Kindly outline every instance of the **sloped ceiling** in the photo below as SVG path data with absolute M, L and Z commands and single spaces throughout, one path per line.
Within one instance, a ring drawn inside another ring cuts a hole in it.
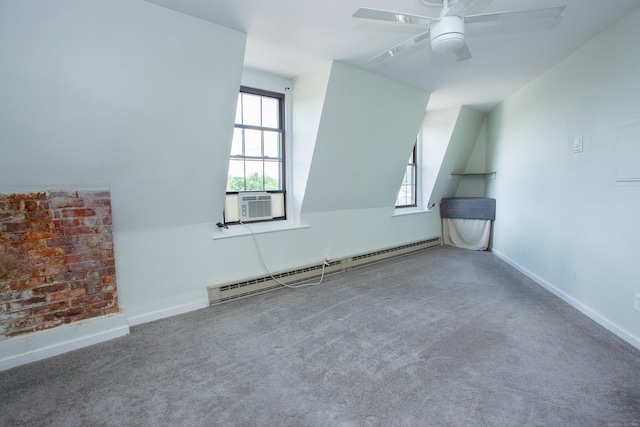
M 376 66 L 368 62 L 371 57 L 423 31 L 424 27 L 384 22 L 371 22 L 351 17 L 360 6 L 437 17 L 441 9 L 428 6 L 422 0 L 343 0 L 337 1 L 263 0 L 146 0 L 159 5 L 245 32 L 248 36 L 244 66 L 290 78 L 311 71 L 332 60 L 338 60 L 354 66 L 432 93 L 429 109 L 437 109 L 460 105 L 469 105 L 486 112 L 516 90 L 558 62 L 640 5 L 640 0 L 476 0 L 469 14 L 560 6 L 567 6 L 558 22 L 544 21 L 509 24 L 483 24 L 467 30 L 467 41 L 473 56 L 472 60 L 457 63 L 430 52 L 428 42 Z
M 393 207 L 411 150 L 414 145 L 430 94 L 335 61 L 327 77 L 326 92 L 318 94 L 322 99 L 322 109 L 315 133 L 307 133 L 308 140 L 298 138 L 295 145 L 315 147 L 307 151 L 310 161 L 296 163 L 309 165 L 308 175 L 302 208 L 302 214 L 322 211 Z

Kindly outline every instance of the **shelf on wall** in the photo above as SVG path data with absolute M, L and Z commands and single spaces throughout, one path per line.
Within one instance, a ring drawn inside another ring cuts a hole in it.
M 452 179 L 477 178 L 488 179 L 495 178 L 496 174 L 496 172 L 485 172 L 483 173 L 451 173 L 449 178 Z

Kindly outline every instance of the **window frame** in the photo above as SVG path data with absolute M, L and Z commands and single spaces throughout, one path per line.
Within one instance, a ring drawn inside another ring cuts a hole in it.
M 241 193 L 259 193 L 282 194 L 282 209 L 283 215 L 267 219 L 251 221 L 244 221 L 253 223 L 279 221 L 287 220 L 287 194 L 286 187 L 287 183 L 286 144 L 286 120 L 285 93 L 276 92 L 242 85 L 238 93 L 238 100 L 243 93 L 276 99 L 278 102 L 278 127 L 276 128 L 259 125 L 249 125 L 242 123 L 236 123 L 234 118 L 234 133 L 236 129 L 248 130 L 271 131 L 269 132 L 277 131 L 280 136 L 279 146 L 280 154 L 279 158 L 280 164 L 279 171 L 280 181 L 279 179 L 280 188 L 276 190 L 265 190 L 226 191 L 226 196 L 233 195 L 237 195 Z M 240 156 L 229 153 L 229 162 L 234 159 L 262 159 L 263 166 L 266 159 L 271 159 L 264 156 L 264 139 L 262 142 L 262 156 L 245 156 L 243 144 L 243 155 Z M 240 221 L 227 221 L 226 208 L 223 212 L 224 225 L 231 225 L 240 224 Z M 244 174 L 245 182 L 247 177 L 245 168 Z
M 398 191 L 398 195 L 396 198 L 396 202 L 395 209 L 418 208 L 418 142 L 417 138 L 412 150 L 400 187 Z M 413 203 L 407 204 L 398 204 L 400 192 L 406 187 L 412 187 L 412 197 Z M 407 177 L 407 170 L 411 167 L 413 178 L 412 180 L 413 184 L 412 186 L 404 185 Z

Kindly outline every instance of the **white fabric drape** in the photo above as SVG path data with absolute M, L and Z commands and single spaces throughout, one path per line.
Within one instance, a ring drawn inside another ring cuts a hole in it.
M 488 249 L 491 227 L 491 220 L 444 218 L 443 218 L 443 233 L 444 243 L 451 246 L 475 250 L 484 250 Z

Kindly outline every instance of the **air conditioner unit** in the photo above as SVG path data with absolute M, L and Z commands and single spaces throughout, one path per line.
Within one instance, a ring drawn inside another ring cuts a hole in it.
M 239 213 L 240 221 L 248 221 L 267 220 L 273 218 L 272 214 L 271 195 L 268 193 L 261 193 L 252 192 L 248 193 L 238 193 L 239 201 Z

